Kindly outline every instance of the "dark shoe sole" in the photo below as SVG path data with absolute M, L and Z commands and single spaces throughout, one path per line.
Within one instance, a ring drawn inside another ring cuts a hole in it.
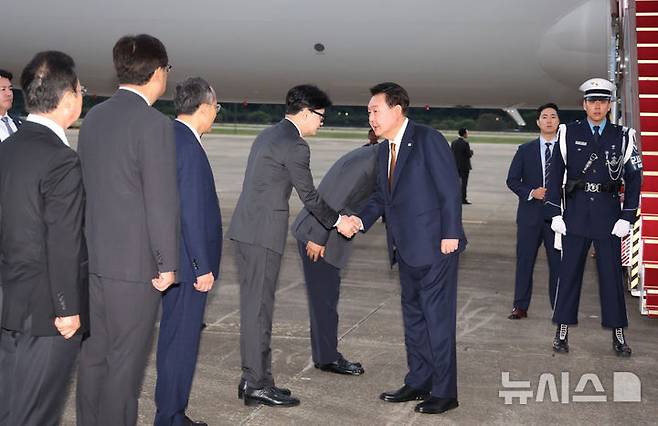
M 426 393 L 428 394 L 423 394 L 411 399 L 397 399 L 388 397 L 388 398 L 383 394 L 380 395 L 380 399 L 386 402 L 395 403 L 405 402 L 416 401 L 423 401 L 429 398 L 430 397 L 430 393 Z
M 264 401 L 256 398 L 246 396 L 243 400 L 245 406 L 252 406 L 263 405 L 273 407 L 292 407 L 300 405 L 300 401 L 292 402 L 294 403 L 278 404 L 272 403 L 268 401 Z
M 556 353 L 569 353 L 569 347 L 565 348 L 553 346 L 553 351 Z
M 453 404 L 451 404 L 444 408 L 439 410 L 421 409 L 417 407 L 415 407 L 414 411 L 417 412 L 425 414 L 440 414 L 453 409 L 457 408 L 459 405 L 458 401 Z
M 527 316 L 522 316 L 514 314 L 508 316 L 508 319 L 513 320 L 519 320 L 525 318 L 527 318 Z

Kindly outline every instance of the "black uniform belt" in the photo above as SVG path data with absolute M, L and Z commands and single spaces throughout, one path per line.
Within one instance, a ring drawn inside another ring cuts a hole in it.
M 570 191 L 577 190 L 582 190 L 586 192 L 597 193 L 599 192 L 616 193 L 620 190 L 620 184 L 617 182 L 595 183 L 587 182 L 580 180 L 568 180 L 566 187 L 572 190 Z

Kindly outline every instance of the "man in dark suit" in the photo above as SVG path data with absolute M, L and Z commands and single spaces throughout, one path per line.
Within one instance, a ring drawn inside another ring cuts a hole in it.
M 539 247 L 543 241 L 549 266 L 549 281 L 548 290 L 551 309 L 554 305 L 560 261 L 560 252 L 554 248 L 555 234 L 544 217 L 543 205 L 546 193 L 546 185 L 550 172 L 550 165 L 557 136 L 557 130 L 559 125 L 558 106 L 549 102 L 537 108 L 537 125 L 540 130 L 539 138 L 519 146 L 510 166 L 506 184 L 519 198 L 517 213 L 517 244 L 516 253 L 517 257 L 516 270 L 514 304 L 509 319 L 526 319 L 532 293 L 533 281 L 533 271 Z
M 338 317 L 337 308 L 341 278 L 340 273 L 349 260 L 352 250 L 352 241 L 324 227 L 305 207 L 300 213 L 292 226 L 292 232 L 297 240 L 305 277 L 309 306 L 312 355 L 315 367 L 322 370 L 340 374 L 360 375 L 365 372 L 360 363 L 347 361 L 337 349 L 337 339 Z M 318 188 L 319 193 L 329 206 L 338 211 L 359 212 L 365 205 L 374 189 L 376 175 L 377 141 L 376 136 L 373 143 L 356 149 L 339 158 L 325 175 Z
M 389 402 L 401 402 L 424 399 L 414 408 L 418 413 L 440 413 L 457 407 L 456 324 L 456 299 L 458 258 L 466 243 L 461 220 L 461 207 L 457 172 L 450 148 L 444 137 L 434 129 L 415 123 L 405 117 L 410 102 L 406 90 L 396 83 L 380 83 L 370 89 L 372 97 L 368 105 L 369 121 L 376 134 L 388 141 L 379 145 L 377 183 L 375 192 L 360 216 L 365 232 L 385 213 L 390 262 L 399 264 L 403 318 L 405 327 L 405 343 L 409 370 L 402 388 L 381 394 L 380 398 Z
M 206 81 L 200 78 L 188 78 L 176 86 L 174 101 L 177 118 L 175 123 L 177 175 L 180 198 L 181 230 L 180 268 L 177 272 L 177 282 L 163 293 L 162 308 L 157 354 L 157 378 L 155 396 L 157 410 L 154 425 L 159 426 L 189 425 L 208 426 L 203 422 L 195 422 L 184 414 L 188 403 L 197 358 L 207 295 L 215 280 L 219 278 L 219 268 L 222 244 L 222 229 L 220 208 L 210 163 L 200 141 L 200 136 L 211 130 L 219 108 L 214 90 Z
M 173 127 L 168 118 L 150 106 L 165 92 L 169 66 L 165 46 L 157 39 L 148 35 L 124 36 L 114 45 L 113 58 L 120 86 L 113 96 L 90 110 L 80 131 L 78 146 L 87 196 L 86 209 L 86 234 L 89 250 L 91 331 L 82 348 L 77 389 L 78 425 L 132 425 L 136 423 L 140 388 L 152 340 L 161 293 L 175 281 L 174 271 L 178 270 L 180 216 L 176 174 L 175 145 Z
M 351 237 L 357 228 L 352 218 L 340 215 L 322 199 L 315 188 L 309 167 L 310 155 L 309 145 L 302 137 L 314 135 L 323 122 L 325 110 L 331 103 L 327 95 L 314 85 L 300 85 L 289 90 L 286 96 L 286 117 L 279 123 L 264 130 L 255 140 L 251 148 L 241 193 L 226 237 L 235 241 L 236 257 L 240 286 L 242 379 L 238 387 L 238 395 L 246 405 L 261 404 L 272 406 L 293 406 L 299 404 L 299 400 L 291 395 L 288 389 L 276 387 L 271 372 L 271 334 L 276 285 L 288 228 L 289 200 L 293 186 L 305 207 L 328 229 L 335 227 L 346 236 Z
M 13 74 L 6 70 L 0 69 L 0 142 L 3 141 L 16 132 L 22 121 L 16 116 L 10 115 L 9 112 L 13 104 L 13 86 L 12 84 Z
M 472 168 L 470 159 L 473 155 L 473 151 L 471 150 L 469 142 L 467 140 L 468 136 L 468 132 L 466 128 L 461 128 L 458 130 L 459 138 L 451 142 L 451 146 L 461 181 L 462 200 L 462 204 L 471 204 L 467 199 L 467 188 L 469 175 Z
M 69 146 L 64 130 L 77 120 L 81 112 L 83 91 L 78 80 L 71 57 L 61 52 L 50 51 L 37 54 L 22 72 L 21 81 L 29 114 L 24 125 L 0 145 L 0 253 L 3 257 L 2 274 L 5 290 L 2 326 L 0 333 L 0 425 L 58 425 L 64 407 L 66 391 L 80 347 L 81 333 L 87 329 L 88 290 L 86 276 L 86 252 L 83 235 L 84 193 L 78 156 Z

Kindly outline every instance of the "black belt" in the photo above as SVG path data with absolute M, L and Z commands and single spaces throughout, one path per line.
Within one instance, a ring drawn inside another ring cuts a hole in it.
M 582 190 L 586 192 L 595 193 L 601 192 L 612 193 L 617 193 L 620 188 L 620 184 L 617 182 L 595 183 L 587 182 L 580 180 L 576 181 L 567 181 L 567 185 L 571 187 L 575 190 Z

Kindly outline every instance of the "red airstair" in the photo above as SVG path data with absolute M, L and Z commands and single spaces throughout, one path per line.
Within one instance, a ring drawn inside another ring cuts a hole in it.
M 637 64 L 640 122 L 639 129 L 644 170 L 641 197 L 641 255 L 640 274 L 641 278 L 640 292 L 642 311 L 652 317 L 658 317 L 658 0 L 637 0 L 635 4 L 636 14 Z

